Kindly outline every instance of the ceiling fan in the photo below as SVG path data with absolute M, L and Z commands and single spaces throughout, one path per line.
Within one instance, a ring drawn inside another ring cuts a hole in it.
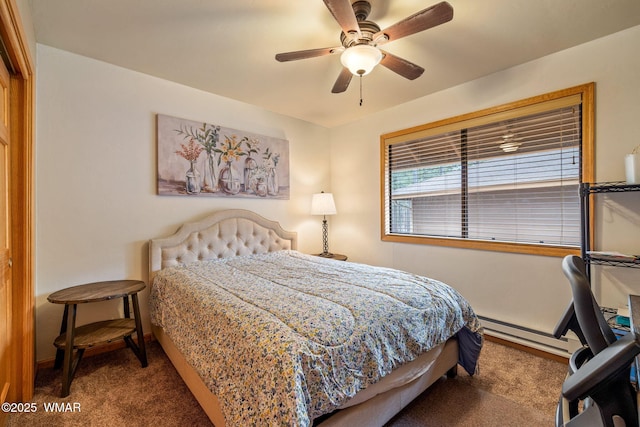
M 423 68 L 402 58 L 380 49 L 378 46 L 422 31 L 450 21 L 453 17 L 453 8 L 446 0 L 416 13 L 383 30 L 376 23 L 366 20 L 372 8 L 369 1 L 357 0 L 352 5 L 350 0 L 322 0 L 342 29 L 340 37 L 342 46 L 298 51 L 276 54 L 276 60 L 282 62 L 304 59 L 340 53 L 343 69 L 339 75 L 332 89 L 332 93 L 340 93 L 346 90 L 351 80 L 353 75 L 360 76 L 368 74 L 378 63 L 400 75 L 410 80 L 414 80 L 424 72 Z

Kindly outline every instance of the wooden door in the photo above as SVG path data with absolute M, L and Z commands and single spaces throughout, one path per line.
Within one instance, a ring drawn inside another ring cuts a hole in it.
M 12 362 L 11 335 L 11 309 L 12 303 L 10 235 L 9 224 L 9 193 L 10 159 L 9 152 L 10 148 L 9 117 L 9 91 L 10 81 L 9 74 L 4 64 L 0 60 L 0 398 L 1 402 L 6 402 L 9 394 Z M 3 410 L 0 414 L 0 426 L 5 420 L 1 419 L 6 416 Z
M 6 399 L 10 402 L 28 402 L 32 400 L 34 390 L 35 370 L 34 343 L 34 258 L 34 178 L 33 173 L 34 157 L 33 130 L 34 124 L 35 88 L 34 67 L 29 50 L 30 45 L 24 32 L 16 0 L 0 0 L 0 36 L 5 60 L 10 61 L 10 78 L 6 70 L 0 68 L 0 402 Z M 0 427 L 4 423 L 0 410 Z

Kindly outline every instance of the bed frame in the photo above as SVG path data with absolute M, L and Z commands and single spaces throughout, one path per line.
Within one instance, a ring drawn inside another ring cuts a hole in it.
M 155 272 L 170 266 L 194 261 L 237 256 L 297 248 L 297 233 L 284 230 L 278 222 L 272 221 L 248 210 L 224 210 L 215 213 L 199 221 L 184 224 L 173 235 L 163 238 L 152 239 L 149 244 L 150 282 L 152 284 Z M 321 427 L 350 427 L 354 425 L 382 426 L 416 397 L 446 373 L 450 376 L 455 375 L 458 358 L 458 349 L 457 340 L 453 338 L 439 348 L 440 352 L 427 372 L 420 377 L 409 383 L 371 397 L 362 402 L 338 411 L 316 426 Z M 225 421 L 218 399 L 207 387 L 171 340 L 160 327 L 152 324 L 152 332 L 192 393 L 212 422 L 217 427 L 225 427 Z

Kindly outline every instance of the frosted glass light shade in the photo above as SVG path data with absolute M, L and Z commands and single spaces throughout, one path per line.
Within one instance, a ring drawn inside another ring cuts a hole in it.
M 321 193 L 313 194 L 312 198 L 311 209 L 311 215 L 333 215 L 337 213 L 332 193 L 325 193 Z
M 341 55 L 341 63 L 350 70 L 353 75 L 365 75 L 371 72 L 374 67 L 381 61 L 382 57 L 381 51 L 375 47 L 365 44 L 357 45 L 347 48 Z

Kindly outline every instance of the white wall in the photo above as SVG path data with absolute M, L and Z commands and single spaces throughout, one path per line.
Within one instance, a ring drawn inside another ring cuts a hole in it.
M 85 282 L 123 278 L 147 279 L 146 240 L 172 232 L 184 220 L 200 218 L 209 211 L 231 207 L 248 208 L 280 221 L 285 228 L 298 231 L 302 252 L 319 250 L 320 224 L 308 214 L 311 193 L 332 189 L 339 214 L 330 218 L 330 250 L 349 255 L 350 260 L 395 267 L 443 280 L 463 292 L 480 315 L 550 333 L 571 296 L 557 258 L 384 242 L 380 240 L 379 138 L 381 134 L 581 84 L 596 81 L 596 176 L 599 181 L 624 179 L 623 158 L 637 143 L 640 89 L 637 79 L 640 74 L 640 26 L 623 32 L 473 81 L 370 116 L 360 121 L 329 130 L 227 99 L 38 44 L 36 158 L 36 280 L 37 360 L 53 357 L 53 340 L 58 331 L 62 308 L 46 302 L 47 295 L 58 289 Z M 161 113 L 287 139 L 291 150 L 291 201 L 174 197 L 155 196 L 155 113 Z M 603 249 L 640 253 L 640 192 L 619 197 L 601 197 L 597 213 L 598 241 Z M 595 289 L 603 304 L 613 306 L 624 303 L 628 292 L 640 292 L 640 270 L 597 269 Z M 120 304 L 102 303 L 79 308 L 79 323 L 115 316 Z M 330 154 L 325 141 L 331 140 Z
M 561 272 L 559 258 L 386 242 L 380 241 L 380 135 L 386 133 L 594 81 L 596 86 L 596 180 L 601 181 L 624 180 L 623 157 L 639 144 L 640 119 L 640 58 L 637 48 L 640 44 L 640 26 L 434 94 L 332 130 L 332 186 L 339 214 L 332 218 L 332 246 L 335 251 L 348 254 L 352 260 L 395 267 L 443 280 L 461 291 L 480 315 L 550 333 L 570 299 L 569 286 Z M 636 254 L 640 253 L 640 192 L 601 198 L 597 210 L 597 230 L 600 249 L 615 250 Z M 628 292 L 640 293 L 640 270 L 599 268 L 595 276 L 595 289 L 602 304 L 614 307 L 625 303 Z M 428 71 L 421 79 L 429 79 Z
M 54 356 L 53 341 L 59 330 L 63 307 L 46 302 L 46 297 L 54 291 L 77 284 L 112 279 L 147 279 L 147 239 L 173 233 L 182 222 L 201 218 L 209 212 L 226 208 L 244 208 L 253 210 L 268 218 L 278 220 L 285 229 L 298 231 L 301 252 L 318 252 L 321 248 L 321 227 L 319 219 L 309 216 L 311 193 L 329 189 L 328 129 L 276 114 L 259 108 L 42 45 L 37 45 L 38 68 L 36 94 L 36 302 L 37 360 L 44 360 Z M 291 181 L 290 200 L 174 197 L 156 195 L 156 145 L 155 126 L 157 113 L 206 122 L 289 140 Z M 119 316 L 122 302 L 106 302 L 78 306 L 78 324 Z M 142 301 L 145 331 L 150 332 L 146 307 L 148 291 L 144 291 Z
M 34 29 L 32 17 L 31 13 L 30 0 L 16 0 L 15 2 L 18 8 L 19 20 L 22 24 L 22 28 L 24 32 L 25 41 L 28 46 L 28 49 L 33 60 L 35 61 L 36 45 L 35 29 Z

